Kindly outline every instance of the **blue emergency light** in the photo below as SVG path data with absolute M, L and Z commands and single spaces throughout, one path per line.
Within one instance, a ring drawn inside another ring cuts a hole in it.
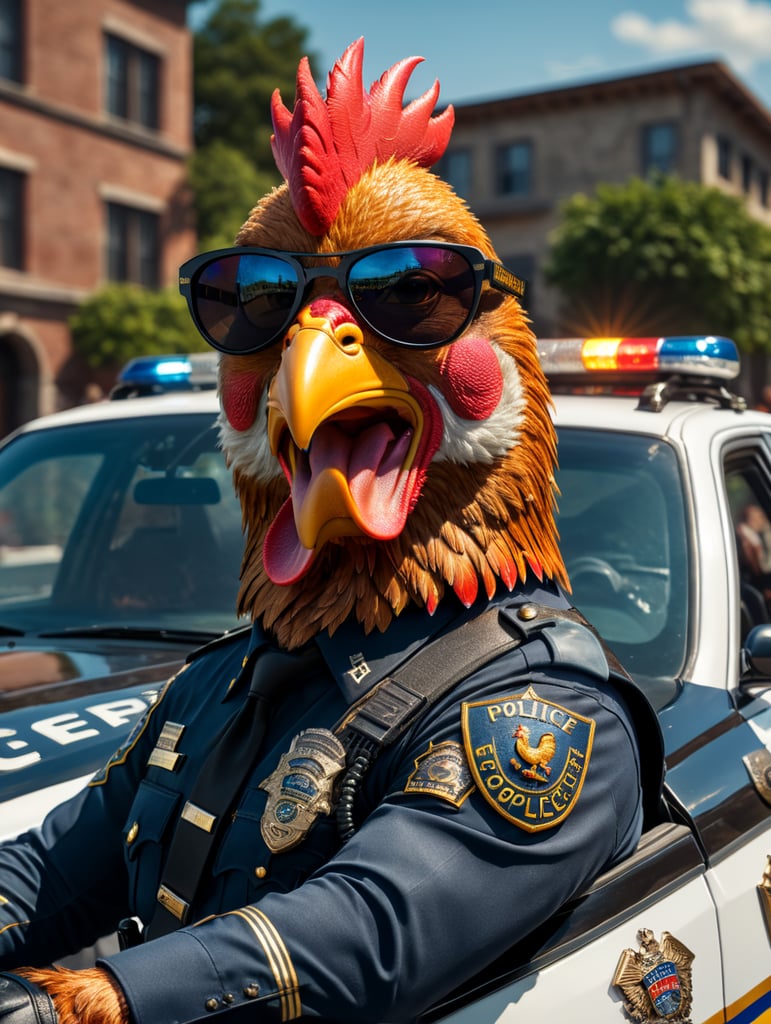
M 120 373 L 111 397 L 116 398 L 140 395 L 157 394 L 172 391 L 208 390 L 217 387 L 217 354 L 207 352 L 184 355 L 164 355 L 136 357 L 127 363 Z

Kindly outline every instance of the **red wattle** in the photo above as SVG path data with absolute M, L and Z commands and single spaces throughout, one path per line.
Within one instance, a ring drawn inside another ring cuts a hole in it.
M 222 368 L 220 389 L 223 408 L 229 423 L 235 430 L 242 431 L 248 430 L 254 423 L 262 387 L 262 380 L 259 374 Z

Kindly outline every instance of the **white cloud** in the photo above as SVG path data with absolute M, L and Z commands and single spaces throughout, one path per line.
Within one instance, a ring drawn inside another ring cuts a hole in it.
M 556 79 L 573 79 L 581 77 L 587 74 L 595 73 L 603 68 L 603 62 L 599 57 L 592 55 L 587 55 L 568 62 L 549 59 L 545 60 L 545 69 L 550 77 Z
M 685 6 L 689 21 L 666 20 L 655 23 L 645 15 L 631 10 L 620 14 L 611 23 L 612 32 L 622 41 L 640 46 L 657 56 L 668 56 L 678 53 L 706 51 L 723 55 L 741 72 L 749 72 L 759 63 L 771 60 L 771 3 L 746 0 L 686 0 Z

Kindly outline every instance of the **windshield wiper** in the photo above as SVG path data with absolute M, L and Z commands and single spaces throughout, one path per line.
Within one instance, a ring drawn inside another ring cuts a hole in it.
M 146 626 L 92 625 L 90 626 L 75 626 L 53 631 L 47 631 L 36 634 L 41 638 L 87 638 L 92 637 L 114 639 L 122 639 L 196 643 L 205 643 L 223 634 L 225 630 L 188 630 L 164 627 L 156 628 Z
M 25 636 L 25 631 L 8 625 L 0 624 L 0 636 L 17 637 Z

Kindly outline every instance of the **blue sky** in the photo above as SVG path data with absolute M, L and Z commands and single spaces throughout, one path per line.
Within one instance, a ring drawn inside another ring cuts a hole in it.
M 319 56 L 325 72 L 354 38 L 365 37 L 364 77 L 367 85 L 402 57 L 418 55 L 426 60 L 413 74 L 407 99 L 428 88 L 436 77 L 441 83 L 440 102 L 458 102 L 516 94 L 706 59 L 722 59 L 764 106 L 771 109 L 771 0 L 425 0 L 423 0 L 261 0 L 262 19 L 287 14 L 309 29 L 309 45 Z

